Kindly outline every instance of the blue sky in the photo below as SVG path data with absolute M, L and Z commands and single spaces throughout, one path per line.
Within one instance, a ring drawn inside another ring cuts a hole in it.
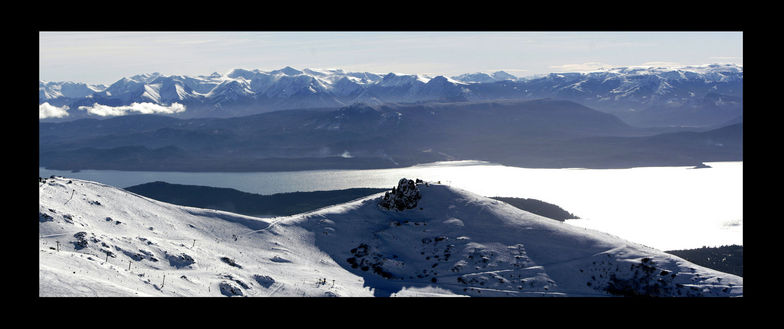
M 520 77 L 554 72 L 581 71 L 610 66 L 676 66 L 726 63 L 743 64 L 743 32 L 49 32 L 41 31 L 39 35 L 39 79 L 46 81 L 71 81 L 110 84 L 124 77 L 145 73 L 159 72 L 166 75 L 207 75 L 213 72 L 224 73 L 234 68 L 272 70 L 288 66 L 298 69 L 311 68 L 339 68 L 349 71 L 412 73 L 453 76 L 463 73 L 505 71 Z

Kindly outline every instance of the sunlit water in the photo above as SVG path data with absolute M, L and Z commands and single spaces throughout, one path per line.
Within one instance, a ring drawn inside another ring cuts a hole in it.
M 688 167 L 649 167 L 626 169 L 535 169 L 511 167 L 478 161 L 456 161 L 428 164 L 396 169 L 358 170 L 324 170 L 284 172 L 223 173 L 139 172 L 102 170 L 88 170 L 77 172 L 49 170 L 39 167 L 39 175 L 43 177 L 54 175 L 97 181 L 111 186 L 124 187 L 155 181 L 164 181 L 169 183 L 233 188 L 242 191 L 261 194 L 270 194 L 287 192 L 343 189 L 357 187 L 376 187 L 391 188 L 401 178 L 418 178 L 430 181 L 438 181 L 482 195 L 533 198 L 555 204 L 576 215 L 582 219 L 566 220 L 568 224 L 603 231 L 639 243 L 663 250 L 682 249 L 743 243 L 743 162 L 724 162 L 706 163 L 713 168 L 695 169 Z

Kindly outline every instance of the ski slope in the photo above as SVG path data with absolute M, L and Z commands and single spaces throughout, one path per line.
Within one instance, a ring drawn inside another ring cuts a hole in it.
M 415 184 L 420 198 L 411 209 L 398 210 L 379 207 L 383 193 L 306 213 L 286 217 L 256 218 L 227 212 L 179 206 L 150 199 L 124 190 L 85 180 L 57 177 L 39 181 L 39 296 L 237 296 L 260 297 L 443 297 L 447 296 L 498 297 L 596 297 L 629 295 L 738 297 L 743 295 L 743 278 L 695 265 L 675 256 L 604 233 L 570 225 L 526 212 L 507 204 L 446 185 L 429 183 Z

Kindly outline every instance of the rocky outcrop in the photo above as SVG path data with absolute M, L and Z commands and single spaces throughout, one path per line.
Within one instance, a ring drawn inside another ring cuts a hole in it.
M 422 198 L 419 190 L 417 187 L 417 183 L 422 182 L 421 180 L 409 180 L 403 177 L 398 183 L 397 187 L 393 187 L 392 192 L 386 192 L 379 203 L 379 206 L 388 210 L 395 209 L 399 211 L 407 209 L 412 209 L 417 206 L 417 202 Z

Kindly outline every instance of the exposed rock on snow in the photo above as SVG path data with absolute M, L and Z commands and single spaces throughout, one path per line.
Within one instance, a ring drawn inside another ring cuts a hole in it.
M 273 285 L 275 281 L 272 277 L 268 276 L 257 275 L 253 275 L 254 280 L 255 280 L 261 285 L 266 288 L 268 288 Z
M 39 222 L 43 222 L 52 221 L 55 219 L 53 217 L 45 213 L 39 212 Z
M 170 265 L 179 268 L 190 266 L 196 262 L 192 257 L 188 255 L 183 253 L 178 255 L 174 255 L 166 253 L 166 257 L 169 261 Z
M 243 292 L 240 288 L 235 286 L 229 282 L 225 281 L 224 281 L 219 284 L 219 287 L 222 294 L 228 296 L 228 297 L 239 296 L 243 296 Z
M 380 206 L 387 210 L 394 209 L 401 211 L 407 209 L 412 209 L 416 207 L 418 201 L 422 197 L 415 181 L 402 178 L 398 183 L 397 187 L 393 187 L 392 192 L 386 192 L 379 203 Z
M 235 260 L 228 257 L 221 257 L 220 260 L 227 264 L 228 264 L 231 266 L 239 268 L 242 268 L 242 266 L 241 266 L 234 261 Z
M 272 261 L 278 263 L 290 263 L 291 261 L 287 259 L 281 257 L 277 255 L 269 259 Z

